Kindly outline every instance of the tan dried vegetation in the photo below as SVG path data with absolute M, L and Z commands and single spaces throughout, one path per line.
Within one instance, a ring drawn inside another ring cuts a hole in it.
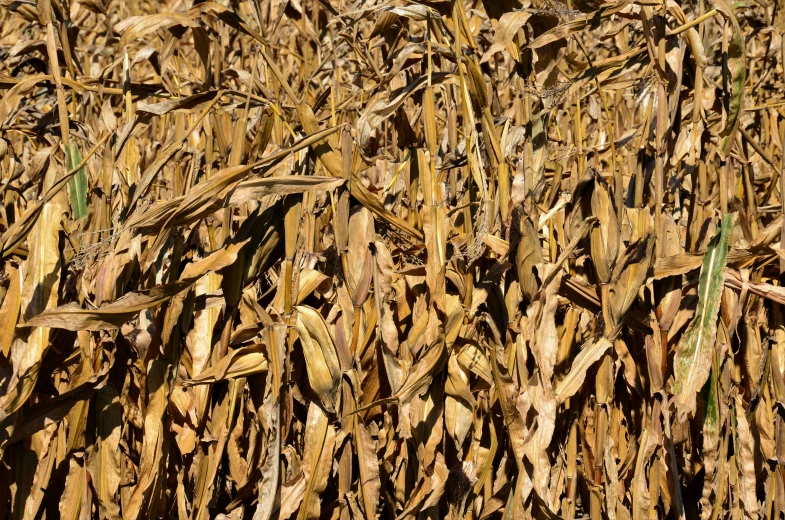
M 108 0 L 0 0 L 0 512 L 12 519 L 423 519 L 780 519 L 785 513 L 785 258 L 783 247 L 785 100 L 782 3 L 765 0 L 562 2 L 555 0 L 221 0 L 217 2 Z

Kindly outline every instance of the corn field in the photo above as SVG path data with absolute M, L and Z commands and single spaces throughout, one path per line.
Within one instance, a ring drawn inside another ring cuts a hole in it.
M 331 519 L 744 520 L 785 519 L 785 3 L 771 0 L 566 0 L 63 0 L 0 0 L 0 519 Z

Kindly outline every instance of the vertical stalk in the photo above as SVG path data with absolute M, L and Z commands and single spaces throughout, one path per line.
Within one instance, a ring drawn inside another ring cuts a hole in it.
M 662 36 L 664 29 L 664 20 L 661 28 L 658 52 L 660 71 L 657 93 L 656 155 L 655 160 L 655 227 L 657 235 L 656 253 L 658 258 L 663 256 L 665 241 L 665 229 L 662 211 L 665 202 L 664 198 L 665 156 L 666 151 L 664 142 L 668 121 L 668 103 L 666 91 L 664 72 L 666 66 L 665 59 L 665 40 Z
M 50 64 L 51 74 L 55 82 L 58 113 L 60 125 L 61 141 L 64 148 L 67 148 L 69 144 L 69 116 L 65 98 L 65 92 L 63 87 L 57 53 L 54 26 L 51 18 L 52 14 L 51 4 L 49 0 L 40 1 L 38 10 L 42 25 L 46 27 L 46 45 L 47 53 Z
M 781 154 L 780 163 L 780 196 L 781 214 L 785 216 L 785 151 Z M 780 257 L 779 264 L 780 275 L 785 274 L 785 258 Z M 781 141 L 779 142 L 784 142 L 785 136 L 785 121 L 780 123 Z M 781 247 L 785 246 L 785 225 L 783 225 L 780 236 L 780 240 Z M 783 47 L 783 56 L 785 59 L 785 47 Z

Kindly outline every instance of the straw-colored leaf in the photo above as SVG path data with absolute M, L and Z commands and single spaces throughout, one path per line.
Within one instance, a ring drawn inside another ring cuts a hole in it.
M 65 480 L 65 487 L 59 501 L 59 508 L 60 518 L 66 520 L 78 520 L 82 514 L 82 508 L 87 506 L 84 500 L 85 496 L 84 490 L 86 486 L 86 475 L 84 465 L 84 459 L 72 456 L 68 458 L 68 473 Z
M 154 287 L 147 291 L 127 294 L 116 301 L 97 309 L 83 309 L 75 304 L 67 304 L 41 313 L 26 321 L 26 327 L 41 327 L 45 326 L 70 330 L 100 330 L 118 328 L 141 311 L 163 303 L 187 288 L 203 275 L 223 268 L 235 262 L 245 242 L 240 242 L 215 252 L 201 261 L 187 265 L 181 274 L 179 281 Z
M 164 419 L 172 376 L 170 366 L 166 361 L 158 360 L 150 362 L 147 374 L 148 404 L 144 419 L 144 435 L 139 468 L 139 478 L 127 503 L 123 504 L 123 519 L 133 519 L 147 517 L 151 497 L 161 479 L 161 464 L 166 455 L 163 450 L 165 445 Z
M 740 396 L 735 396 L 735 408 L 736 434 L 735 445 L 739 451 L 736 459 L 738 470 L 738 492 L 744 519 L 758 518 L 759 510 L 756 488 L 757 484 L 753 446 L 755 445 L 748 421 L 741 405 Z
M 649 235 L 643 240 L 630 245 L 617 264 L 612 275 L 612 284 L 610 290 L 610 313 L 611 321 L 614 325 L 620 323 L 638 296 L 640 288 L 646 280 L 654 249 L 655 239 L 653 235 Z
M 319 496 L 327 486 L 335 442 L 335 428 L 329 424 L 328 419 L 323 410 L 313 402 L 308 411 L 305 434 L 305 448 L 303 456 L 303 475 L 306 482 L 297 520 L 307 520 L 318 518 L 321 510 L 321 500 Z
M 194 27 L 198 26 L 198 22 L 186 15 L 175 13 L 157 13 L 144 16 L 138 16 L 127 18 L 123 20 L 114 26 L 114 30 L 123 33 L 119 45 L 122 50 L 133 41 L 144 37 L 161 29 L 168 29 L 176 26 L 187 27 Z
M 59 226 L 65 212 L 67 203 L 64 193 L 60 192 L 57 196 L 42 206 L 40 217 L 36 221 L 28 238 L 29 254 L 23 266 L 23 282 L 20 300 L 21 318 L 28 322 L 35 316 L 56 306 L 62 262 L 59 252 Z M 20 408 L 30 395 L 37 380 L 43 356 L 50 346 L 50 328 L 45 326 L 36 326 L 23 335 L 17 335 L 11 346 L 9 359 L 13 368 L 13 376 L 0 402 L 6 414 L 10 414 Z M 52 187 L 56 174 L 51 166 L 45 177 L 45 187 Z
M 341 375 L 340 367 L 333 342 L 323 318 L 315 309 L 307 306 L 298 306 L 296 326 L 307 368 L 309 384 L 316 394 L 327 411 L 334 412 Z
M 611 347 L 611 343 L 605 336 L 595 341 L 590 340 L 584 345 L 572 363 L 571 367 L 565 378 L 556 386 L 555 391 L 557 402 L 562 403 L 574 395 L 581 387 L 585 380 L 587 372 Z
M 495 28 L 495 33 L 492 45 L 486 50 L 481 59 L 482 63 L 486 62 L 497 52 L 501 51 L 511 43 L 517 32 L 528 21 L 531 16 L 531 12 L 524 10 L 510 12 L 504 13 L 498 22 L 498 24 Z
M 119 506 L 116 497 L 121 482 L 122 474 L 120 453 L 115 449 L 120 440 L 123 421 L 122 415 L 123 411 L 117 390 L 111 385 L 107 385 L 97 392 L 96 404 L 98 405 L 98 437 L 99 441 L 96 445 L 96 450 L 90 457 L 88 467 L 100 507 L 107 518 L 113 520 L 121 519 Z
M 256 373 L 268 371 L 268 361 L 266 353 L 262 345 L 254 345 L 256 346 L 245 347 L 232 352 L 221 359 L 219 363 L 201 372 L 193 378 L 184 382 L 187 386 L 211 383 L 232 378 L 244 377 Z
M 567 519 L 647 520 L 655 517 L 712 520 L 784 517 L 785 489 L 778 464 L 785 456 L 781 411 L 785 403 L 784 168 L 785 10 L 771 2 L 476 1 L 253 0 L 247 1 L 0 0 L 0 491 L 0 511 L 14 520 L 62 517 L 81 520 L 173 518 L 180 520 Z

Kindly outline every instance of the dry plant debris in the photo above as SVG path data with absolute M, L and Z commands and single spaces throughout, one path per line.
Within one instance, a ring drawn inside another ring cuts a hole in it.
M 785 81 L 785 4 L 768 0 L 624 0 L 617 3 L 590 0 L 240 0 L 0 0 L 0 512 L 12 519 L 497 519 L 781 519 L 785 513 Z

